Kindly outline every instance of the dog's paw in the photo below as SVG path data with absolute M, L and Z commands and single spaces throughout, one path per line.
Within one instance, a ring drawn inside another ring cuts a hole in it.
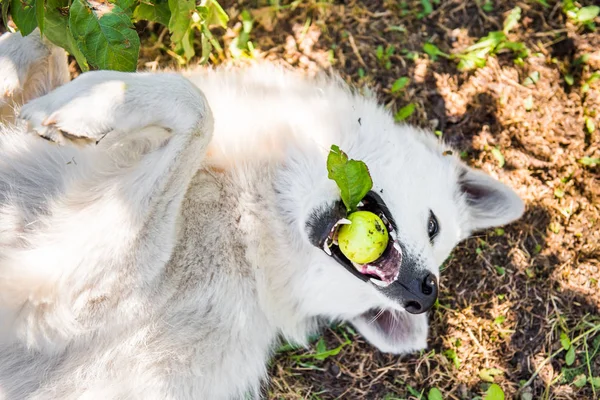
M 96 143 L 110 132 L 116 129 L 120 119 L 127 116 L 119 111 L 119 105 L 123 102 L 127 86 L 125 77 L 104 71 L 84 74 L 73 81 L 59 88 L 44 96 L 33 100 L 22 107 L 19 118 L 28 121 L 30 129 L 41 137 L 59 144 L 73 143 L 78 144 L 85 144 Z

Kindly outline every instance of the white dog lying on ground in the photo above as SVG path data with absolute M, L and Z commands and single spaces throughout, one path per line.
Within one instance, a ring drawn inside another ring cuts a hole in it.
M 426 347 L 428 310 L 437 298 L 438 267 L 456 244 L 476 230 L 509 223 L 522 215 L 523 203 L 513 191 L 501 183 L 460 163 L 433 135 L 405 125 L 396 125 L 389 113 L 372 99 L 358 96 L 336 78 L 310 78 L 266 66 L 234 71 L 192 71 L 186 74 L 89 72 L 68 83 L 65 52 L 41 41 L 37 31 L 24 38 L 19 34 L 5 34 L 0 40 L 0 364 L 0 399 L 227 399 L 259 396 L 266 376 L 266 363 L 280 336 L 303 344 L 321 318 L 350 321 L 368 341 L 383 352 L 405 353 Z M 389 220 L 391 244 L 401 248 L 401 262 L 381 262 L 372 275 L 363 275 L 334 247 L 332 257 L 321 248 L 333 225 L 345 215 L 337 185 L 327 177 L 326 158 L 332 143 L 368 165 L 375 185 L 362 205 Z M 380 276 L 387 272 L 399 277 L 389 285 L 383 285 Z

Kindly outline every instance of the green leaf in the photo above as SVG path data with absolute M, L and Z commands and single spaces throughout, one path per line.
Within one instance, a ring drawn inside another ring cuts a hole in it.
M 499 167 L 502 168 L 505 164 L 505 159 L 503 155 L 498 147 L 496 147 L 492 149 L 491 152 L 494 157 L 498 162 Z
M 495 265 L 496 273 L 497 271 L 498 275 L 503 276 L 505 275 L 505 268 L 501 267 L 497 265 Z M 497 323 L 499 322 L 494 321 Z M 497 317 L 496 320 L 498 319 Z M 502 322 L 504 321 L 503 319 Z
M 500 325 L 506 320 L 506 316 L 502 315 L 500 315 L 494 319 L 494 323 L 498 325 Z
M 6 0 L 5 1 L 1 1 L 2 13 L 2 18 L 4 27 L 7 32 L 8 30 L 8 25 L 9 17 L 8 19 L 9 11 L 9 6 L 10 2 Z
M 145 20 L 159 23 L 165 26 L 168 26 L 170 21 L 171 13 L 168 2 L 167 0 L 157 0 L 153 2 L 146 1 L 142 1 L 139 5 L 134 11 L 133 16 L 137 20 Z
M 495 228 L 495 234 L 498 236 L 503 236 L 505 234 L 505 230 L 502 228 Z
M 488 389 L 485 394 L 483 398 L 483 400 L 503 400 L 505 399 L 505 395 L 503 390 L 500 386 L 496 384 L 492 384 Z
M 414 103 L 409 103 L 409 104 L 403 107 L 395 114 L 394 118 L 396 122 L 404 121 L 405 120 L 412 115 L 415 110 L 415 106 L 416 107 Z
M 449 55 L 443 52 L 435 45 L 432 43 L 428 42 L 423 45 L 423 51 L 430 56 L 430 57 L 434 62 L 437 58 L 437 56 L 441 56 L 447 58 L 449 57 Z
M 599 164 L 600 164 L 600 158 L 594 158 L 586 156 L 579 160 L 579 163 L 586 166 L 594 167 Z
M 518 7 L 513 8 L 507 17 L 504 22 L 503 28 L 503 32 L 506 34 L 510 31 L 517 26 L 518 23 L 521 18 L 521 8 L 517 6 Z
M 582 388 L 587 382 L 587 378 L 585 374 L 581 374 L 577 376 L 573 382 L 574 385 L 578 388 Z
M 431 388 L 428 394 L 427 400 L 443 400 L 443 396 L 440 390 L 436 388 Z
M 44 14 L 44 34 L 46 38 L 56 45 L 63 48 L 72 55 L 74 56 L 82 71 L 86 72 L 89 68 L 86 58 L 79 49 L 69 27 L 69 0 L 46 0 L 43 2 Z
M 42 34 L 44 33 L 44 4 L 45 0 L 35 0 L 35 4 L 36 22 L 39 29 Z
M 34 0 L 10 0 L 10 10 L 13 21 L 23 36 L 27 36 L 37 27 L 36 10 Z
M 418 14 L 417 18 L 422 18 L 429 15 L 433 12 L 433 7 L 430 1 L 428 0 L 421 0 L 421 3 L 423 10 L 422 12 Z
M 564 74 L 564 79 L 567 84 L 567 85 L 572 86 L 574 83 L 574 77 L 570 74 L 566 74 L 565 76 Z
M 218 2 L 213 0 L 207 0 L 204 6 L 208 8 L 208 14 L 206 18 L 206 24 L 209 26 L 213 25 L 217 25 L 226 29 L 229 18 L 227 14 Z
M 355 211 L 357 205 L 372 188 L 373 183 L 367 167 L 364 162 L 355 160 L 349 160 L 347 154 L 341 151 L 337 145 L 332 145 L 327 161 L 328 178 L 334 180 L 340 190 L 342 200 L 349 212 Z
M 134 29 L 130 17 L 119 6 L 105 4 L 92 10 L 88 3 L 84 0 L 74 0 L 70 9 L 69 20 L 69 26 L 78 45 L 90 65 L 97 69 L 107 69 L 123 71 L 136 71 L 140 42 L 138 34 Z
M 600 377 L 592 377 L 590 380 L 590 384 L 595 388 L 600 388 Z
M 591 134 L 595 131 L 595 124 L 593 119 L 589 117 L 585 117 L 585 126 L 588 133 Z
M 133 15 L 134 8 L 138 5 L 138 0 L 109 0 L 109 2 L 114 4 L 120 8 L 131 18 Z
M 572 346 L 570 346 L 565 356 L 565 361 L 567 365 L 567 366 L 571 366 L 574 362 L 575 360 L 575 348 Z
M 578 22 L 583 23 L 589 22 L 596 18 L 599 15 L 600 11 L 600 6 L 587 6 L 579 9 L 576 14 L 576 19 Z
M 191 24 L 191 17 L 195 9 L 195 0 L 168 0 L 169 8 L 171 12 L 171 17 L 169 21 L 168 27 L 171 34 L 171 40 L 176 43 L 182 41 Z
M 525 100 L 524 104 L 526 111 L 531 111 L 533 107 L 533 100 L 532 95 L 529 95 Z
M 489 0 L 488 0 L 483 4 L 482 9 L 487 13 L 489 13 L 494 11 L 494 7 L 493 3 Z
M 484 381 L 492 383 L 494 382 L 496 376 L 500 376 L 504 374 L 505 373 L 501 370 L 496 368 L 491 368 L 487 369 L 484 369 L 480 370 L 479 375 L 480 378 Z
M 524 85 L 527 86 L 536 84 L 539 80 L 540 76 L 540 73 L 537 71 L 533 71 L 524 81 Z
M 465 49 L 463 53 L 472 53 L 476 51 L 480 51 L 476 55 L 481 58 L 486 55 L 494 49 L 501 43 L 506 40 L 506 36 L 504 32 L 498 31 L 493 31 L 484 37 L 480 39 L 474 44 Z
M 392 86 L 391 91 L 393 93 L 403 90 L 410 81 L 411 80 L 407 77 L 401 77 L 394 82 Z
M 569 349 L 571 346 L 571 342 L 567 334 L 563 332 L 560 335 L 560 343 L 564 350 L 569 350 Z
M 558 188 L 557 187 L 554 191 L 554 193 L 555 197 L 560 198 L 564 197 L 564 191 L 562 189 Z
M 456 369 L 460 368 L 460 360 L 455 350 L 453 349 L 449 349 L 443 352 L 444 356 L 445 356 L 451 361 L 452 361 Z

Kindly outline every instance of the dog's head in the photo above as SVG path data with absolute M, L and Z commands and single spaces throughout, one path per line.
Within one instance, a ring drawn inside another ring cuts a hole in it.
M 293 257 L 302 260 L 302 272 L 297 294 L 306 310 L 329 318 L 350 320 L 369 341 L 383 351 L 398 353 L 425 347 L 427 332 L 426 312 L 434 305 L 438 292 L 439 267 L 458 243 L 475 231 L 509 223 L 520 217 L 524 209 L 523 203 L 514 191 L 497 180 L 462 163 L 456 152 L 440 143 L 434 135 L 405 125 L 397 125 L 387 112 L 370 100 L 332 89 L 338 99 L 326 112 L 319 134 L 312 133 L 317 149 L 292 152 L 280 180 L 280 193 L 286 193 L 284 207 L 291 224 L 299 230 Z M 335 244 L 330 246 L 337 222 L 347 216 L 336 184 L 327 177 L 326 161 L 329 147 L 335 143 L 352 158 L 365 161 L 373 180 L 373 187 L 358 207 L 380 216 L 388 228 L 389 238 L 386 250 L 378 260 L 368 265 L 357 265 L 348 260 Z

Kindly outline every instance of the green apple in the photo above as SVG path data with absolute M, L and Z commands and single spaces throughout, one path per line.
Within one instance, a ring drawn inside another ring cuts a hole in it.
M 388 231 L 385 225 L 379 216 L 373 213 L 366 211 L 358 211 L 350 214 L 347 218 L 351 223 L 342 225 L 339 229 L 337 239 L 340 250 L 349 260 L 359 264 L 367 264 L 376 260 L 382 255 L 386 248 L 389 240 Z

